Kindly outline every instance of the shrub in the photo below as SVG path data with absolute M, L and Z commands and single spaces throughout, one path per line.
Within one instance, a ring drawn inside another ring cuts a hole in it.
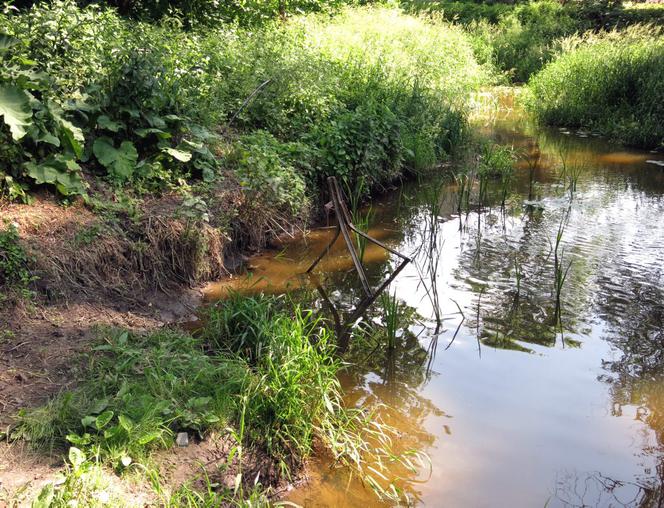
M 621 0 L 573 0 L 562 2 L 551 0 L 531 0 L 505 3 L 497 2 L 430 0 L 404 0 L 404 5 L 411 11 L 421 11 L 443 16 L 447 20 L 461 23 L 469 33 L 477 59 L 482 63 L 491 63 L 515 82 L 526 82 L 530 76 L 541 69 L 561 48 L 561 39 L 590 30 L 594 31 L 616 27 L 624 27 L 641 22 L 664 24 L 664 9 L 647 9 L 623 6 Z
M 662 30 L 649 25 L 641 26 L 636 25 L 622 31 L 613 31 L 574 37 L 566 41 L 564 49 L 557 58 L 532 79 L 529 88 L 529 107 L 539 121 L 548 124 L 595 129 L 607 136 L 635 146 L 652 147 L 664 145 L 664 36 Z
M 488 58 L 498 69 L 507 73 L 512 80 L 518 82 L 526 82 L 532 73 L 536 72 L 551 58 L 558 46 L 558 39 L 572 34 L 583 27 L 567 8 L 554 0 L 539 0 L 519 5 L 499 17 L 498 23 L 492 24 L 484 20 L 476 21 L 467 26 L 475 41 L 474 48 L 483 48 L 477 54 L 481 61 Z

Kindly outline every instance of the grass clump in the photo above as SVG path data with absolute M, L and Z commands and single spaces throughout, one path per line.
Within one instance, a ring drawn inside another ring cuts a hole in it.
M 77 389 L 60 394 L 43 407 L 23 412 L 20 416 L 20 425 L 16 435 L 47 446 L 65 446 L 68 442 L 119 469 L 127 468 L 133 461 L 145 459 L 151 448 L 169 446 L 175 432 L 184 430 L 202 432 L 212 428 L 223 428 L 234 418 L 235 404 L 234 397 L 245 383 L 246 371 L 236 359 L 207 355 L 200 340 L 183 333 L 167 330 L 145 335 L 132 334 L 126 331 L 106 330 L 101 333 L 102 341 L 88 357 L 84 375 Z
M 529 85 L 529 107 L 539 121 L 548 124 L 597 130 L 607 136 L 634 146 L 651 147 L 664 146 L 664 35 L 661 28 L 636 25 L 622 31 L 613 31 L 574 37 L 566 41 L 565 50 L 558 55 L 556 59 L 532 79 Z
M 257 447 L 265 452 L 282 476 L 289 477 L 300 468 L 316 447 L 356 473 L 364 475 L 364 457 L 371 457 L 382 471 L 381 477 L 388 478 L 387 464 L 396 459 L 389 454 L 390 431 L 360 410 L 344 408 L 341 388 L 336 375 L 342 364 L 335 354 L 334 338 L 313 313 L 282 298 L 233 296 L 230 300 L 211 306 L 202 317 L 207 324 L 194 336 L 176 330 L 165 330 L 144 334 L 115 330 L 103 330 L 100 336 L 102 340 L 86 357 L 84 371 L 77 388 L 61 393 L 42 407 L 22 411 L 12 437 L 64 450 L 69 446 L 69 465 L 76 468 L 86 462 L 113 466 L 116 471 L 143 470 L 153 449 L 172 446 L 176 432 L 184 431 L 204 437 L 213 429 L 229 432 L 239 446 L 234 453 L 242 454 L 242 444 Z M 166 505 L 181 498 L 182 502 L 212 502 L 207 494 L 194 495 L 185 488 Z

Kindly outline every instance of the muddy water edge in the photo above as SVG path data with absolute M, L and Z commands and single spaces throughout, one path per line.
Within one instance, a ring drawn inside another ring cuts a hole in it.
M 394 281 L 389 292 L 397 297 L 400 322 L 395 348 L 366 334 L 355 339 L 342 379 L 348 404 L 371 409 L 400 432 L 396 450 L 419 450 L 431 459 L 415 472 L 395 464 L 393 480 L 406 502 L 430 506 L 664 506 L 664 154 L 621 148 L 589 133 L 535 127 L 515 104 L 512 93 L 479 97 L 486 102 L 473 127 L 496 143 L 512 146 L 519 155 L 503 207 L 501 187 L 493 180 L 481 204 L 474 188 L 467 205 L 459 212 L 460 186 L 448 175 L 409 184 L 371 204 L 370 234 L 415 259 Z M 223 298 L 230 289 L 244 293 L 295 293 L 307 289 L 308 281 L 300 276 L 329 240 L 334 230 L 322 227 L 273 251 L 252 258 L 246 274 L 207 287 L 207 300 Z M 304 506 L 391 506 L 396 502 L 378 499 L 367 485 L 320 458 L 312 463 L 309 484 L 289 494 L 288 500 Z M 360 286 L 342 242 L 337 242 L 318 270 L 333 301 L 342 308 L 359 298 Z M 363 256 L 369 277 L 376 286 L 399 262 L 381 249 L 368 246 Z M 379 305 L 366 324 L 379 329 L 385 321 Z M 556 303 L 556 273 L 565 275 Z

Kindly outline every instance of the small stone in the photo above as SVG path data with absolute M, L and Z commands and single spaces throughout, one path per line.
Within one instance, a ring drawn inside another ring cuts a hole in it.
M 189 443 L 188 434 L 185 432 L 181 432 L 177 434 L 176 441 L 177 446 L 182 447 L 187 447 Z

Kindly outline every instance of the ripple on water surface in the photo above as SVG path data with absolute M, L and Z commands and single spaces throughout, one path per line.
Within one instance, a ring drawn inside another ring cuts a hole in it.
M 374 205 L 372 234 L 416 259 L 397 278 L 392 288 L 414 319 L 401 334 L 398 346 L 390 352 L 380 348 L 350 357 L 358 362 L 342 376 L 349 404 L 384 408 L 376 410 L 403 434 L 396 450 L 416 449 L 429 454 L 432 468 L 422 467 L 416 475 L 395 465 L 396 484 L 413 502 L 431 506 L 662 506 L 664 469 L 662 442 L 664 438 L 664 171 L 649 161 L 664 159 L 658 154 L 617 149 L 598 138 L 567 135 L 556 130 L 535 130 L 513 109 L 484 123 L 483 130 L 501 142 L 528 148 L 529 157 L 537 156 L 537 163 L 519 162 L 505 211 L 496 205 L 457 215 L 457 186 L 444 180 L 432 206 L 431 185 L 410 184 Z M 211 287 L 210 297 L 221 297 L 229 286 L 238 290 L 284 292 L 307 284 L 298 277 L 331 238 L 331 230 L 321 230 L 286 245 L 277 255 L 268 253 L 251 260 L 252 279 L 239 278 Z M 394 503 L 378 501 L 367 486 L 320 459 L 313 465 L 310 484 L 291 493 L 289 500 L 307 506 L 382 506 Z M 358 287 L 342 243 L 337 243 L 321 268 L 331 292 L 349 301 Z M 394 263 L 381 249 L 368 249 L 365 263 L 375 284 Z M 555 319 L 554 278 L 556 259 L 567 275 L 562 292 L 560 322 Z M 574 192 L 561 166 L 561 153 L 567 164 L 579 168 Z M 436 306 L 443 321 L 442 332 L 435 333 Z M 563 235 L 557 257 L 555 246 L 558 231 Z M 488 199 L 499 202 L 496 191 Z

